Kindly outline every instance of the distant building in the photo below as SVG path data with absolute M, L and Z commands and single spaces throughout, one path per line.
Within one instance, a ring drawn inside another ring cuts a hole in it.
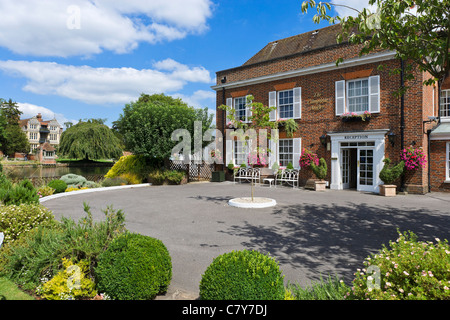
M 55 118 L 51 120 L 43 120 L 40 112 L 35 116 L 28 119 L 21 119 L 19 123 L 22 129 L 26 134 L 30 144 L 30 154 L 35 154 L 39 150 L 38 157 L 41 162 L 45 159 L 50 160 L 55 158 L 55 151 L 59 145 L 61 136 L 63 129 L 62 127 Z

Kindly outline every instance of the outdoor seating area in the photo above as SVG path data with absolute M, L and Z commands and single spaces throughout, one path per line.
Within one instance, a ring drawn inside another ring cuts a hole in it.
M 242 167 L 237 172 L 234 176 L 234 182 L 238 181 L 240 182 L 243 180 L 249 182 L 253 181 L 259 183 L 257 184 L 261 184 L 261 172 L 260 168 Z
M 299 170 L 293 169 L 283 169 L 285 170 L 278 171 L 275 175 L 275 187 L 277 184 L 280 185 L 287 184 L 292 186 L 294 188 L 299 186 Z

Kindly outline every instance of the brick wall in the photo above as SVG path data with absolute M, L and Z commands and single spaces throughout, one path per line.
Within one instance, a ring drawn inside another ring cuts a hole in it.
M 401 145 L 400 136 L 400 98 L 394 94 L 400 85 L 400 74 L 390 74 L 390 70 L 400 67 L 400 61 L 392 60 L 352 67 L 335 69 L 335 70 L 252 85 L 217 91 L 217 105 L 225 104 L 226 98 L 239 96 L 242 92 L 253 95 L 256 101 L 268 105 L 268 95 L 270 91 L 289 86 L 302 87 L 302 118 L 298 121 L 299 129 L 293 136 L 302 138 L 302 148 L 307 148 L 326 160 L 329 168 L 327 180 L 330 180 L 331 154 L 325 147 L 320 144 L 319 137 L 329 131 L 362 131 L 376 129 L 388 129 L 396 134 L 396 139 L 394 147 L 386 140 L 385 156 L 390 158 L 394 163 L 400 160 Z M 335 82 L 344 79 L 373 76 L 380 75 L 381 101 L 380 114 L 374 114 L 371 120 L 367 122 L 349 123 L 342 122 L 339 117 L 335 116 Z M 339 57 L 351 58 L 356 57 L 359 50 L 359 46 L 344 45 L 330 50 L 319 50 L 303 55 L 242 67 L 217 72 L 218 85 L 223 76 L 227 76 L 227 84 L 238 81 L 300 68 L 333 62 Z M 415 69 L 416 80 L 406 83 L 410 88 L 405 97 L 405 125 L 404 140 L 405 146 L 423 147 L 427 153 L 427 138 L 423 131 L 423 122 L 433 111 L 431 101 L 433 94 L 432 86 L 424 89 L 422 83 L 427 75 Z M 426 168 L 413 173 L 408 173 L 405 178 L 407 190 L 412 193 L 425 193 L 428 189 L 428 172 Z M 218 109 L 216 115 L 217 128 L 224 132 L 223 127 L 225 112 Z M 302 170 L 300 175 L 301 183 L 314 176 L 307 170 Z M 317 109 L 317 99 L 322 99 L 321 107 Z M 285 133 L 280 130 L 280 138 L 285 138 Z M 383 68 L 379 69 L 380 64 Z

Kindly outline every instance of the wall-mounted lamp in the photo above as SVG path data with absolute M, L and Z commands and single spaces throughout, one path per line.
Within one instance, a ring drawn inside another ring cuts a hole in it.
M 225 75 L 221 80 L 221 83 L 226 83 L 226 79 L 227 80 Z
M 319 137 L 320 141 L 323 146 L 326 146 L 327 144 L 327 137 L 324 133 L 323 135 Z
M 416 144 L 416 141 L 412 141 L 411 144 L 413 146 L 417 145 Z
M 388 139 L 392 146 L 396 145 L 395 144 L 395 137 L 396 137 L 395 133 L 391 131 L 388 135 Z

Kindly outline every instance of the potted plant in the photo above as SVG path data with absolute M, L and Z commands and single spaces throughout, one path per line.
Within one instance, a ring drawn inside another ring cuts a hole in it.
M 310 166 L 317 179 L 319 179 L 314 182 L 314 190 L 319 191 L 325 191 L 326 189 L 326 181 L 324 180 L 327 174 L 327 166 L 326 162 L 324 158 L 320 158 L 319 161 L 319 165 L 316 165 L 313 161 Z
M 341 115 L 341 118 L 343 122 L 350 122 L 369 121 L 371 118 L 371 113 L 368 111 L 366 111 L 362 114 L 361 114 L 353 112 L 348 112 Z
M 396 196 L 396 191 L 397 185 L 393 184 L 395 180 L 403 174 L 405 166 L 405 162 L 403 160 L 396 165 L 391 167 L 391 159 L 387 158 L 383 160 L 384 164 L 383 168 L 380 172 L 379 176 L 381 180 L 382 180 L 384 184 L 379 186 L 380 191 L 380 195 L 385 196 Z

